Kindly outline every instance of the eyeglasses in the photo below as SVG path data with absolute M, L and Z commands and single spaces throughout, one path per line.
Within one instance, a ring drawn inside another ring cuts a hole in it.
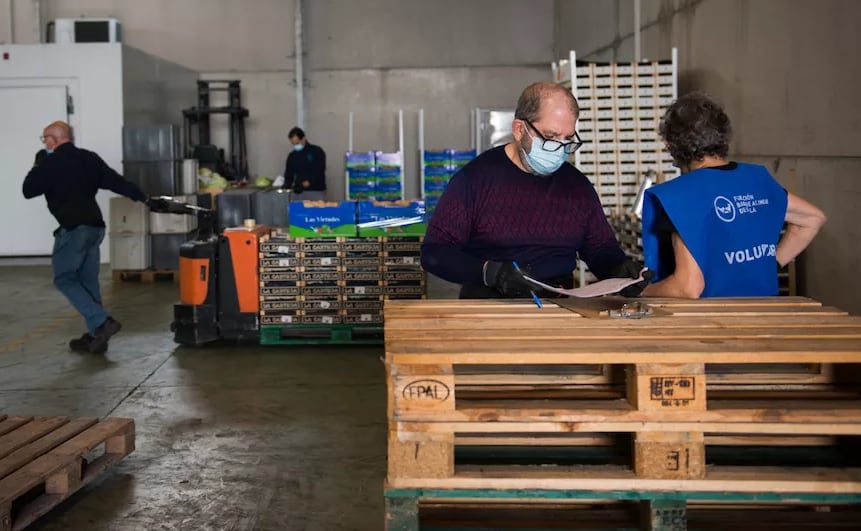
M 53 135 L 43 135 L 39 137 L 40 142 L 42 142 L 44 143 L 47 138 L 51 138 L 56 140 L 56 137 Z
M 547 151 L 555 152 L 561 148 L 563 148 L 566 153 L 570 154 L 576 152 L 584 143 L 575 130 L 573 141 L 562 141 L 545 138 L 537 128 L 528 120 L 523 120 L 530 128 L 534 130 L 542 142 L 542 148 Z

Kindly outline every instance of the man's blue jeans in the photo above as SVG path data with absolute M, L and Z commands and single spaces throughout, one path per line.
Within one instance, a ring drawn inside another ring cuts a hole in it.
M 99 247 L 104 238 L 105 229 L 101 227 L 87 226 L 79 226 L 70 230 L 60 228 L 55 235 L 55 240 L 52 258 L 54 284 L 85 319 L 88 332 L 93 335 L 95 331 L 109 316 L 101 304 L 99 277 L 100 256 Z

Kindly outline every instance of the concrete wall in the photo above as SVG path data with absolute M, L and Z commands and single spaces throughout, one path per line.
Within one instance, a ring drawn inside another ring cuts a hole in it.
M 418 195 L 417 110 L 425 108 L 427 146 L 439 148 L 469 148 L 470 112 L 475 107 L 513 107 L 522 88 L 533 81 L 547 79 L 553 55 L 553 0 L 518 1 L 514 0 L 360 0 L 305 0 L 306 128 L 310 141 L 321 145 L 328 153 L 329 197 L 335 199 L 344 196 L 343 156 L 348 146 L 348 112 L 355 112 L 355 150 L 397 150 L 397 110 L 405 110 L 406 193 Z M 117 2 L 109 0 L 42 0 L 42 21 L 59 17 L 114 16 L 122 20 L 126 44 L 200 72 L 205 79 L 241 79 L 244 105 L 249 108 L 248 143 L 251 173 L 273 176 L 282 172 L 289 145 L 285 134 L 296 122 L 292 0 L 149 0 L 145 2 Z M 12 0 L 16 2 L 17 40 L 35 42 L 33 0 Z M 213 137 L 226 144 L 225 122 L 215 121 Z
M 856 100 L 861 80 L 861 65 L 857 56 L 861 41 L 856 27 L 861 20 L 861 3 L 850 0 L 825 0 L 818 2 L 789 0 L 642 0 L 642 56 L 653 59 L 669 57 L 670 47 L 679 47 L 680 69 L 680 94 L 693 89 L 704 90 L 723 102 L 733 122 L 735 133 L 731 157 L 765 164 L 787 188 L 819 205 L 829 217 L 829 223 L 811 246 L 802 265 L 802 285 L 808 295 L 861 314 L 861 288 L 855 279 L 861 260 L 856 242 L 861 241 L 861 226 L 853 216 L 861 198 L 861 112 Z M 629 0 L 573 0 L 557 2 L 555 9 L 556 53 L 560 57 L 572 48 L 580 58 L 602 61 L 629 61 L 633 59 L 633 2 Z

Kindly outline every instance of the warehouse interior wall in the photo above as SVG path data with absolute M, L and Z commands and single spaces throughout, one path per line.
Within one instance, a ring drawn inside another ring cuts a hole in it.
M 406 194 L 418 194 L 417 110 L 425 108 L 427 148 L 465 148 L 470 146 L 470 111 L 476 107 L 512 108 L 521 89 L 530 82 L 550 78 L 549 63 L 575 49 L 579 58 L 598 61 L 633 60 L 634 0 L 469 0 L 362 0 L 305 0 L 306 128 L 310 141 L 324 147 L 328 153 L 329 199 L 344 197 L 343 155 L 347 148 L 349 111 L 355 114 L 354 149 L 397 149 L 397 109 L 405 110 Z M 830 221 L 809 250 L 799 277 L 805 294 L 861 314 L 861 290 L 852 275 L 861 263 L 855 242 L 860 241 L 861 225 L 855 223 L 852 209 L 861 199 L 861 141 L 861 111 L 852 98 L 861 80 L 857 25 L 861 18 L 861 3 L 850 0 L 641 0 L 642 57 L 650 59 L 668 58 L 673 45 L 679 49 L 681 92 L 702 88 L 723 103 L 734 122 L 733 158 L 765 164 L 787 188 L 822 207 Z M 0 0 L 0 42 L 8 39 L 8 4 L 13 1 L 15 41 L 22 44 L 39 40 L 40 24 L 59 17 L 114 16 L 122 20 L 126 44 L 200 73 L 206 79 L 242 79 L 245 106 L 249 108 L 248 137 L 251 171 L 270 177 L 281 173 L 288 148 L 286 133 L 296 120 L 293 66 L 293 0 L 150 0 L 146 2 L 117 2 L 109 0 Z M 226 124 L 215 122 L 214 139 L 226 139 Z
M 329 199 L 338 199 L 344 196 L 344 154 L 348 147 L 348 112 L 354 112 L 354 149 L 395 151 L 398 146 L 397 110 L 404 110 L 406 194 L 413 197 L 419 194 L 418 109 L 425 108 L 425 134 L 427 148 L 470 148 L 470 118 L 473 107 L 513 107 L 522 88 L 534 81 L 548 79 L 553 52 L 553 0 L 538 0 L 528 3 L 511 0 L 441 0 L 430 2 L 419 0 L 306 0 L 304 4 L 306 129 L 309 140 L 322 146 L 328 154 Z M 294 1 L 279 0 L 150 0 L 146 2 L 115 2 L 108 0 L 41 0 L 42 21 L 63 17 L 112 16 L 122 20 L 125 44 L 199 72 L 204 79 L 241 79 L 244 105 L 251 111 L 247 126 L 250 170 L 257 175 L 273 176 L 282 173 L 289 146 L 286 133 L 296 122 L 294 63 Z M 16 42 L 35 42 L 32 17 L 17 24 Z M 213 140 L 226 143 L 226 120 L 213 120 Z M 34 13 L 35 0 L 16 0 L 16 14 Z
M 861 36 L 856 29 L 861 19 L 861 3 L 851 0 L 641 0 L 642 58 L 667 59 L 673 46 L 679 49 L 679 94 L 695 89 L 705 91 L 724 104 L 735 128 L 730 158 L 766 165 L 787 189 L 823 208 L 829 220 L 799 265 L 802 293 L 857 314 L 861 313 L 861 286 L 855 276 L 861 267 L 861 227 L 854 213 L 861 200 L 861 109 L 856 102 L 861 80 Z M 634 56 L 634 0 L 566 0 L 555 3 L 555 55 L 562 57 L 572 48 L 580 59 L 599 61 L 631 61 Z

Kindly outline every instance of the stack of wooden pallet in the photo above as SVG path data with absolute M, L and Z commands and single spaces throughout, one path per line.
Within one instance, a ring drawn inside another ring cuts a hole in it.
M 593 182 L 607 214 L 624 212 L 632 205 L 644 177 L 651 171 L 660 182 L 678 176 L 678 171 L 659 136 L 659 122 L 667 108 L 676 97 L 677 79 L 675 56 L 669 61 L 633 63 L 602 63 L 578 62 L 573 56 L 558 70 L 559 80 L 568 85 L 578 100 L 581 109 L 578 121 L 578 130 L 585 143 L 575 156 L 575 165 Z
M 426 276 L 420 265 L 421 237 L 292 238 L 277 232 L 260 244 L 260 305 L 261 340 L 262 344 L 281 344 L 309 337 L 309 327 L 316 327 L 324 335 L 310 334 L 323 342 L 350 343 L 369 327 L 376 329 L 378 343 L 383 321 L 383 305 L 385 299 L 422 299 L 426 293 Z
M 861 504 L 861 468 L 851 444 L 861 433 L 861 390 L 853 366 L 861 361 L 861 319 L 806 298 L 778 297 L 757 299 L 649 300 L 647 304 L 632 304 L 617 298 L 549 303 L 542 310 L 524 302 L 490 301 L 391 301 L 386 305 L 386 359 L 388 378 L 389 457 L 387 482 L 388 530 L 418 530 L 418 503 L 460 500 L 529 503 L 632 500 L 646 502 L 644 516 L 649 529 L 686 529 L 687 503 L 705 504 L 730 519 L 739 517 L 726 504 L 772 503 L 782 507 Z

